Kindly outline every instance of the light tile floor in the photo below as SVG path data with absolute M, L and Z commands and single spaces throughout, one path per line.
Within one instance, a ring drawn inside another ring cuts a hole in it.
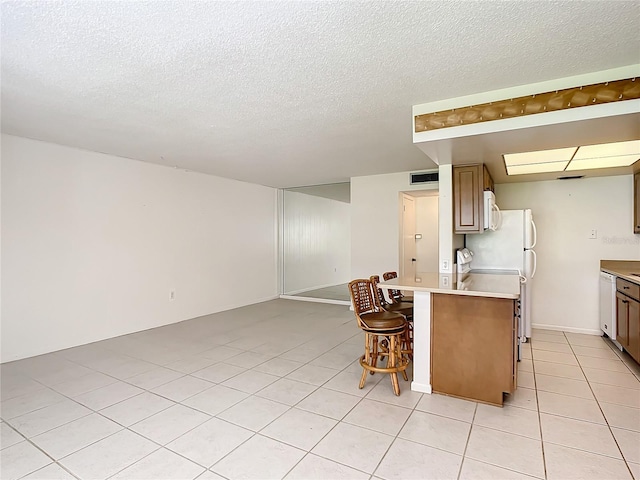
M 345 283 L 308 291 L 298 293 L 292 296 L 298 297 L 322 299 L 335 300 L 350 302 L 350 298 L 348 290 L 348 284 Z
M 438 395 L 424 395 L 409 391 L 409 383 L 401 382 L 402 396 L 394 397 L 388 377 L 370 376 L 363 391 L 356 388 L 361 374 L 357 360 L 364 343 L 352 313 L 345 306 L 276 300 L 12 363 L 1 365 L 1 479 L 251 479 L 528 479 L 640 479 L 640 368 L 602 337 L 536 330 L 519 366 L 519 388 L 502 409 Z

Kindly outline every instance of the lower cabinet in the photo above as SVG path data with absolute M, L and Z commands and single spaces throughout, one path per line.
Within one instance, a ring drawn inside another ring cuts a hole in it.
M 616 339 L 623 347 L 628 347 L 628 335 L 629 313 L 629 302 L 631 299 L 619 292 L 616 292 L 616 332 L 617 330 Z
M 617 334 L 616 339 L 620 344 L 636 361 L 640 363 L 640 286 L 631 282 L 618 278 L 617 281 L 616 304 L 616 320 Z
M 502 406 L 504 393 L 512 393 L 516 389 L 517 361 L 517 304 L 516 300 L 461 295 L 441 294 L 432 294 L 431 383 L 435 392 Z

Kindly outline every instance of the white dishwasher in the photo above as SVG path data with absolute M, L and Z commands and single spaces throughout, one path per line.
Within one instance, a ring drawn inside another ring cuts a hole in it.
M 613 342 L 622 351 L 621 345 L 617 342 L 616 337 L 616 275 L 600 271 L 600 297 L 599 301 L 600 309 L 600 328 Z

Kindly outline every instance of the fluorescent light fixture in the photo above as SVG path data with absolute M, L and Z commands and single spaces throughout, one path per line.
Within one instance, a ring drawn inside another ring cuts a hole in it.
M 542 164 L 558 162 L 568 162 L 572 158 L 576 151 L 577 147 L 572 147 L 568 148 L 556 149 L 510 154 L 506 154 L 503 156 L 507 167 L 518 165 Z
M 520 165 L 507 166 L 507 174 L 510 175 L 531 174 L 538 173 L 557 172 L 564 171 L 569 161 L 563 161 L 561 162 L 539 163 Z
M 508 175 L 530 174 L 605 168 L 623 167 L 631 165 L 640 159 L 640 140 L 565 148 L 503 155 Z
M 630 166 L 638 160 L 639 156 L 637 155 L 622 155 L 620 156 L 612 156 L 597 158 L 588 158 L 581 160 L 573 159 L 566 169 L 567 171 L 576 170 L 622 167 Z
M 621 142 L 584 146 L 581 146 L 574 157 L 574 160 L 592 159 L 606 157 L 613 157 L 631 155 L 635 155 L 636 159 L 640 158 L 640 140 L 635 140 L 631 141 Z

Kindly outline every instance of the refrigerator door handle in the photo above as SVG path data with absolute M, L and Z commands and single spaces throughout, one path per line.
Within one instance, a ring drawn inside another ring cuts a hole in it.
M 534 248 L 537 242 L 537 231 L 535 223 L 533 219 L 531 219 L 531 224 L 533 235 L 533 240 L 532 244 L 529 248 L 531 249 Z
M 535 275 L 537 267 L 537 255 L 535 251 L 533 250 L 529 250 L 533 255 L 533 270 L 531 274 L 531 278 L 533 278 Z

